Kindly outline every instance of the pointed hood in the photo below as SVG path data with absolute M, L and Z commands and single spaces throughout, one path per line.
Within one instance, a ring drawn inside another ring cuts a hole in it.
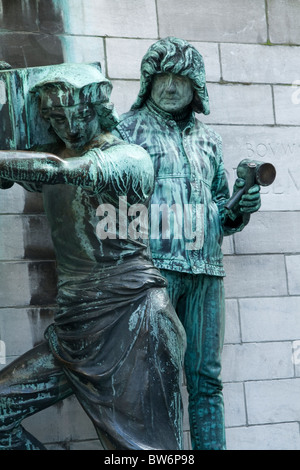
M 160 73 L 171 73 L 186 76 L 193 82 L 195 92 L 192 104 L 193 110 L 197 113 L 202 113 L 206 115 L 210 113 L 208 92 L 206 86 L 205 68 L 202 55 L 191 44 L 184 40 L 173 37 L 168 37 L 158 41 L 150 46 L 141 63 L 141 69 L 140 90 L 137 99 L 130 109 L 137 109 L 141 107 L 150 95 L 153 75 Z

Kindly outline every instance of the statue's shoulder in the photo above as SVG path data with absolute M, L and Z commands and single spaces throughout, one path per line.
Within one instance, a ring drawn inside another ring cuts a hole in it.
M 149 159 L 151 161 L 150 157 L 148 153 L 145 149 L 138 145 L 134 143 L 130 143 L 126 141 L 121 139 L 115 135 L 109 132 L 101 135 L 98 139 L 98 145 L 94 141 L 94 148 L 98 148 L 104 153 L 114 153 L 122 158 L 126 157 L 141 160 Z
M 201 133 L 204 137 L 206 139 L 212 143 L 216 144 L 217 146 L 222 145 L 222 138 L 218 132 L 217 132 L 211 127 L 204 123 L 198 119 L 195 119 L 195 126 L 197 131 Z

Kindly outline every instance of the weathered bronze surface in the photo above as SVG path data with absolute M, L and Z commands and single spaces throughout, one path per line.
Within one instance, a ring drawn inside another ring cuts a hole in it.
M 221 355 L 223 343 L 225 303 L 223 281 L 224 272 L 221 248 L 223 237 L 241 231 L 249 221 L 251 214 L 260 208 L 259 184 L 253 184 L 230 211 L 226 207 L 230 195 L 223 161 L 221 137 L 212 129 L 196 118 L 195 113 L 210 114 L 209 100 L 206 84 L 204 62 L 200 53 L 185 40 L 170 37 L 158 41 L 151 46 L 143 58 L 141 65 L 140 91 L 130 111 L 123 115 L 117 127 L 118 135 L 128 142 L 140 145 L 149 152 L 154 165 L 155 177 L 155 186 L 151 201 L 151 213 L 158 207 L 171 209 L 173 218 L 168 229 L 169 236 L 165 236 L 166 230 L 158 230 L 159 223 L 163 227 L 164 219 L 163 210 L 151 219 L 151 233 L 158 235 L 149 238 L 154 263 L 168 280 L 168 291 L 173 304 L 185 328 L 187 336 L 187 349 L 185 357 L 185 368 L 189 398 L 189 409 L 192 449 L 226 449 L 221 373 Z M 234 193 L 245 186 L 245 179 L 238 177 L 234 186 Z
M 111 133 L 118 119 L 110 100 L 111 84 L 101 73 L 97 65 L 63 65 L 27 70 L 7 70 L 0 75 L 5 85 L 5 94 L 2 149 L 0 153 L 0 184 L 4 190 L 16 182 L 28 190 L 42 192 L 46 214 L 49 221 L 56 255 L 58 279 L 58 310 L 54 322 L 45 332 L 45 341 L 3 369 L 0 374 L 0 449 L 42 449 L 43 445 L 21 427 L 22 419 L 74 393 L 93 423 L 104 447 L 110 449 L 182 449 L 182 407 L 180 391 L 180 374 L 185 346 L 185 332 L 167 296 L 166 282 L 152 262 L 147 241 L 142 240 L 137 214 L 148 205 L 153 188 L 154 174 L 150 156 L 141 147 L 123 142 Z M 12 123 L 20 118 L 18 131 Z

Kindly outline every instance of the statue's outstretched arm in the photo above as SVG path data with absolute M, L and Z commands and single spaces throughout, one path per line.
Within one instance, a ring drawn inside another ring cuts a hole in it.
M 25 182 L 45 184 L 68 184 L 81 186 L 87 189 L 93 189 L 98 182 L 100 174 L 98 165 L 98 171 L 94 172 L 95 164 L 95 157 L 92 155 L 87 158 L 77 157 L 70 158 L 65 160 L 53 154 L 27 151 L 0 151 L 0 177 L 16 182 Z
M 130 203 L 142 202 L 147 200 L 152 193 L 154 178 L 153 166 L 150 157 L 144 149 L 135 145 L 117 145 L 102 151 L 98 148 L 92 149 L 80 156 L 63 159 L 53 154 L 28 151 L 0 151 L 0 178 L 19 183 L 32 183 L 36 185 L 51 184 L 67 184 L 79 186 L 94 193 L 99 193 L 104 189 L 114 197 L 121 195 L 127 195 Z

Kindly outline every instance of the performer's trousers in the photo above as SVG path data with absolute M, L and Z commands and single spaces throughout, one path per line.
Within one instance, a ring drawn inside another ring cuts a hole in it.
M 223 345 L 224 333 L 225 304 L 223 278 L 219 277 L 203 275 L 193 275 L 166 270 L 160 272 L 168 279 L 168 291 L 170 298 L 185 329 L 187 338 L 187 348 L 185 356 L 185 370 L 189 400 L 189 415 L 192 446 L 194 450 L 222 450 L 226 448 L 225 440 L 224 409 L 221 377 L 221 356 Z

